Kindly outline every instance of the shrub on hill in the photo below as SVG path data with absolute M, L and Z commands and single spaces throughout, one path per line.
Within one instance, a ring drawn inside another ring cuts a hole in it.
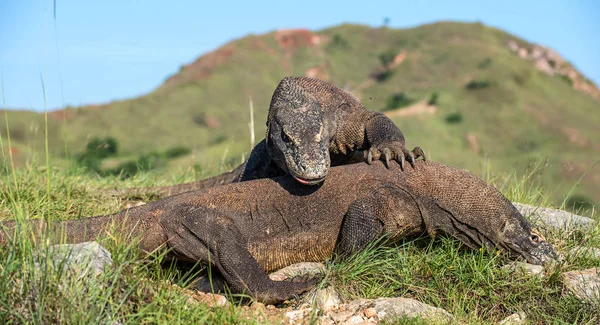
M 391 110 L 401 108 L 409 105 L 414 102 L 414 99 L 413 99 L 409 97 L 403 92 L 399 92 L 394 94 L 389 97 L 383 110 L 385 111 L 387 110 Z

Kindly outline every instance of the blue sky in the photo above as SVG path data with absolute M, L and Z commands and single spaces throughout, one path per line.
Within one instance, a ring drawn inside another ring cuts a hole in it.
M 281 28 L 300 28 L 319 29 L 347 22 L 380 26 L 385 16 L 390 18 L 390 27 L 399 28 L 411 27 L 440 20 L 477 21 L 500 28 L 533 42 L 551 47 L 573 63 L 597 84 L 600 80 L 600 36 L 600 2 L 592 0 L 583 1 L 511 1 L 428 1 L 420 0 L 398 1 L 260 1 L 143 1 L 121 0 L 88 1 L 76 0 L 56 0 L 56 22 L 54 18 L 54 0 L 0 0 L 0 80 L 3 86 L 2 96 L 6 107 L 41 110 L 58 108 L 62 106 L 101 103 L 138 96 L 154 89 L 184 64 L 192 61 L 198 56 L 231 40 L 251 33 L 258 34 Z M 46 103 L 42 89 L 42 79 L 46 93 Z

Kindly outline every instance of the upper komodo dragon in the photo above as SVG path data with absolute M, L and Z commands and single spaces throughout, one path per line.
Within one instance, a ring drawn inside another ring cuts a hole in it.
M 405 148 L 405 138 L 399 128 L 384 114 L 366 109 L 359 99 L 350 93 L 322 80 L 305 77 L 284 77 L 277 86 L 271 100 L 268 114 L 266 138 L 256 145 L 246 162 L 230 172 L 205 180 L 172 186 L 134 189 L 110 190 L 111 194 L 117 196 L 151 193 L 165 196 L 229 183 L 291 174 L 296 180 L 304 184 L 320 184 L 326 176 L 330 165 L 341 165 L 349 162 L 354 151 L 368 150 L 367 161 L 382 159 L 387 163 L 391 160 L 397 160 L 403 168 L 405 159 L 412 165 L 417 157 L 426 158 L 422 149 L 417 147 L 410 151 Z
M 237 292 L 245 292 L 265 303 L 273 303 L 287 299 L 313 288 L 314 281 L 304 282 L 271 281 L 266 273 L 301 261 L 324 261 L 336 252 L 344 256 L 361 249 L 374 240 L 385 236 L 391 241 L 410 236 L 443 232 L 456 237 L 471 248 L 479 248 L 484 245 L 497 247 L 532 263 L 541 264 L 557 256 L 553 246 L 532 233 L 528 223 L 508 200 L 494 188 L 468 172 L 430 161 L 416 161 L 415 167 L 402 171 L 396 163 L 391 163 L 388 170 L 380 161 L 372 166 L 363 163 L 333 167 L 321 186 L 304 186 L 289 177 L 282 177 L 237 183 L 176 195 L 114 214 L 35 227 L 37 236 L 47 230 L 56 237 L 62 230 L 68 243 L 90 241 L 105 235 L 105 230 L 113 224 L 124 233 L 140 237 L 140 248 L 145 251 L 169 248 L 168 256 L 180 260 L 209 262 L 218 269 L 231 289 Z M 7 236 L 16 238 L 14 221 L 3 222 L 5 232 L 0 231 L 0 244 L 7 241 Z

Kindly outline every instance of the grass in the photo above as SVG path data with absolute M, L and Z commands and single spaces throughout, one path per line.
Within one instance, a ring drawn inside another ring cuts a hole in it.
M 551 270 L 542 278 L 511 274 L 501 268 L 508 260 L 505 256 L 465 249 L 461 243 L 453 239 L 442 237 L 437 239 L 419 238 L 401 242 L 392 247 L 374 245 L 364 252 L 346 260 L 335 260 L 328 264 L 328 272 L 323 285 L 333 285 L 345 298 L 408 297 L 445 309 L 454 315 L 458 322 L 467 324 L 494 323 L 513 313 L 524 312 L 531 323 L 565 323 L 590 324 L 599 320 L 600 310 L 581 302 L 567 294 L 560 279 L 561 273 L 600 265 L 600 260 L 581 256 L 568 256 L 563 264 Z M 239 306 L 210 308 L 203 303 L 194 303 L 183 289 L 199 270 L 177 267 L 164 262 L 161 256 L 143 260 L 136 254 L 135 245 L 126 244 L 114 235 L 101 243 L 112 252 L 114 265 L 99 277 L 78 281 L 59 268 L 52 268 L 46 257 L 47 243 L 43 241 L 35 245 L 29 240 L 21 240 L 0 251 L 0 324 L 34 323 L 106 324 L 118 321 L 125 323 L 256 323 L 281 321 L 281 317 L 271 318 Z M 111 186 L 125 187 L 166 182 L 153 172 L 137 174 L 130 179 L 96 177 L 75 166 L 64 168 L 40 168 L 35 165 L 1 174 L 0 197 L 2 219 L 18 219 L 43 218 L 53 220 L 73 219 L 114 212 L 122 208 L 122 202 L 103 195 L 99 188 Z M 535 176 L 534 170 L 529 177 L 519 179 L 512 175 L 501 177 L 488 173 L 483 177 L 493 183 L 510 198 L 529 203 L 546 203 L 542 188 L 532 180 Z M 547 238 L 563 251 L 575 246 L 600 247 L 600 225 L 588 232 L 544 233 Z M 168 182 L 181 182 L 204 176 L 182 171 L 174 173 Z M 421 320 L 399 319 L 398 323 L 422 323 Z M 490 170 L 490 163 L 482 168 Z M 45 185 L 50 184 L 49 192 Z

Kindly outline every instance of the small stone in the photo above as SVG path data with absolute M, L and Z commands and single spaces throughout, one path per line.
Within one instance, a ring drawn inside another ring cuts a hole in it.
M 358 315 L 354 315 L 349 318 L 344 322 L 341 324 L 359 324 L 364 322 L 365 320 L 362 316 Z
M 266 310 L 266 305 L 260 302 L 254 301 L 251 306 L 253 310 L 259 311 Z
M 537 276 L 544 277 L 544 267 L 540 265 L 536 265 L 517 261 L 513 261 L 503 266 L 502 268 L 511 272 L 522 272 L 533 276 Z
M 564 283 L 568 290 L 574 295 L 580 299 L 596 304 L 600 305 L 600 267 L 598 268 L 592 268 L 581 271 L 571 271 L 563 274 Z
M 306 317 L 310 314 L 310 309 L 300 309 L 298 310 L 294 310 L 286 312 L 284 316 L 288 318 L 290 324 L 294 324 L 297 323 Z
M 363 314 L 364 314 L 366 318 L 376 318 L 377 316 L 377 312 L 374 307 L 373 309 L 371 306 L 371 308 L 367 308 L 363 310 Z
M 229 305 L 229 303 L 226 298 L 227 297 L 217 294 L 206 293 L 198 292 L 193 292 L 186 289 L 181 289 L 188 297 L 187 302 L 191 304 L 199 303 L 206 304 L 209 308 L 217 307 L 221 307 Z
M 526 315 L 522 312 L 521 312 L 510 315 L 498 323 L 498 325 L 517 325 L 525 323 L 526 317 Z
M 342 323 L 354 315 L 354 313 L 350 311 L 344 310 L 346 311 L 341 311 L 337 312 L 329 313 L 328 314 L 333 321 L 337 324 L 338 323 Z
M 134 201 L 129 201 L 124 204 L 123 208 L 125 209 L 129 209 L 135 207 L 141 206 L 146 204 L 147 203 L 141 200 L 132 200 Z
M 321 274 L 325 273 L 326 269 L 325 265 L 321 263 L 313 262 L 304 262 L 291 265 L 269 274 L 269 278 L 274 281 L 283 281 L 291 278 L 298 277 L 315 277 Z
M 331 310 L 337 307 L 341 304 L 341 300 L 338 293 L 332 286 L 322 289 L 316 291 L 314 300 L 317 308 L 324 312 Z

